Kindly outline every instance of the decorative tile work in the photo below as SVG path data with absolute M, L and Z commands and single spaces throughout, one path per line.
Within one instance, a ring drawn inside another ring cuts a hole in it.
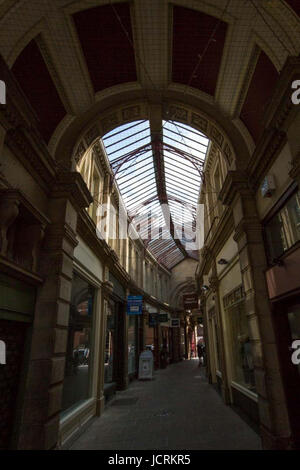
M 207 132 L 208 128 L 208 121 L 204 118 L 198 114 L 194 113 L 192 113 L 191 124 L 194 125 L 200 130 L 205 133 Z
M 104 135 L 108 130 L 109 130 L 116 126 L 120 125 L 120 121 L 118 116 L 117 113 L 113 113 L 100 121 L 103 132 Z
M 140 106 L 136 105 L 137 106 L 133 106 L 126 108 L 125 107 L 122 111 L 122 117 L 124 121 L 131 120 L 139 119 L 141 112 Z
M 98 137 L 100 133 L 97 125 L 94 125 L 88 130 L 84 136 L 85 140 L 87 144 L 87 146 L 91 145 L 92 142 Z
M 216 127 L 212 126 L 211 127 L 211 139 L 215 141 L 221 148 L 222 146 L 224 140 L 224 136 L 220 133 Z

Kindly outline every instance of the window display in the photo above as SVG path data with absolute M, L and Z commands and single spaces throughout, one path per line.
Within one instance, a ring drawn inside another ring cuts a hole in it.
M 91 396 L 91 378 L 92 374 L 91 367 L 91 361 L 93 345 L 93 318 L 94 296 L 95 288 L 76 274 L 73 277 L 68 334 L 68 340 L 66 358 L 65 375 L 63 392 L 62 407 L 62 411 L 69 410 L 71 407 L 76 406 Z
M 228 311 L 228 315 L 230 324 L 231 334 L 232 362 L 232 366 L 233 380 L 253 391 L 255 391 L 254 369 L 251 345 L 248 330 L 248 322 L 246 316 L 246 312 L 243 303 L 241 303 L 232 307 Z

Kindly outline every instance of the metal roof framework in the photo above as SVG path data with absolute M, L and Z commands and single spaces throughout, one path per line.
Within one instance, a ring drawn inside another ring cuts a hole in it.
M 105 135 L 102 139 L 117 184 L 129 216 L 145 245 L 161 264 L 170 269 L 187 257 L 197 258 L 196 250 L 189 249 L 189 243 L 194 241 L 197 219 L 197 205 L 203 171 L 203 166 L 209 142 L 206 136 L 187 125 L 173 121 L 162 121 L 161 132 L 153 132 L 149 120 L 140 120 L 123 125 Z

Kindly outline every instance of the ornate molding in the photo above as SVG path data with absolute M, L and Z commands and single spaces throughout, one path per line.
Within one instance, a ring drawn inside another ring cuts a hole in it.
M 24 166 L 31 173 L 36 172 L 44 184 L 46 190 L 52 185 L 55 178 L 56 163 L 51 156 L 45 143 L 38 130 L 38 122 L 35 114 L 17 82 L 0 55 L 0 77 L 5 81 L 7 89 L 7 101 L 6 105 L 0 106 L 0 122 L 6 132 L 4 142 L 14 153 L 20 160 Z
M 279 154 L 283 147 L 287 141 L 287 137 L 286 132 L 280 130 L 275 128 L 267 130 L 263 133 L 263 137 L 257 146 L 255 151 L 249 163 L 248 168 L 248 174 L 251 175 L 251 181 L 253 189 L 255 189 L 259 186 L 261 179 L 266 173 L 271 165 Z
M 93 201 L 93 199 L 80 173 L 76 172 L 71 172 L 63 171 L 58 173 L 56 183 L 52 191 L 52 198 L 65 198 L 70 199 L 72 203 L 77 209 L 79 211 L 89 206 Z
M 233 201 L 235 197 L 239 192 L 239 194 L 248 195 L 253 194 L 252 188 L 250 188 L 249 181 L 245 172 L 237 170 L 235 171 L 228 171 L 224 182 L 218 197 L 224 205 L 230 206 Z
M 235 233 L 233 237 L 234 241 L 238 243 L 241 237 L 245 234 L 247 235 L 247 241 L 251 242 L 252 241 L 261 241 L 262 231 L 262 226 L 257 216 L 252 216 L 254 217 L 246 217 L 242 219 L 235 229 Z

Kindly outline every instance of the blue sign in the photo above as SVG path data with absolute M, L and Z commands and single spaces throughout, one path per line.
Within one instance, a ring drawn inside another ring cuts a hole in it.
M 149 327 L 155 327 L 157 324 L 157 313 L 149 313 Z
M 141 315 L 142 313 L 143 296 L 133 296 L 131 295 L 127 297 L 127 314 L 132 315 Z

